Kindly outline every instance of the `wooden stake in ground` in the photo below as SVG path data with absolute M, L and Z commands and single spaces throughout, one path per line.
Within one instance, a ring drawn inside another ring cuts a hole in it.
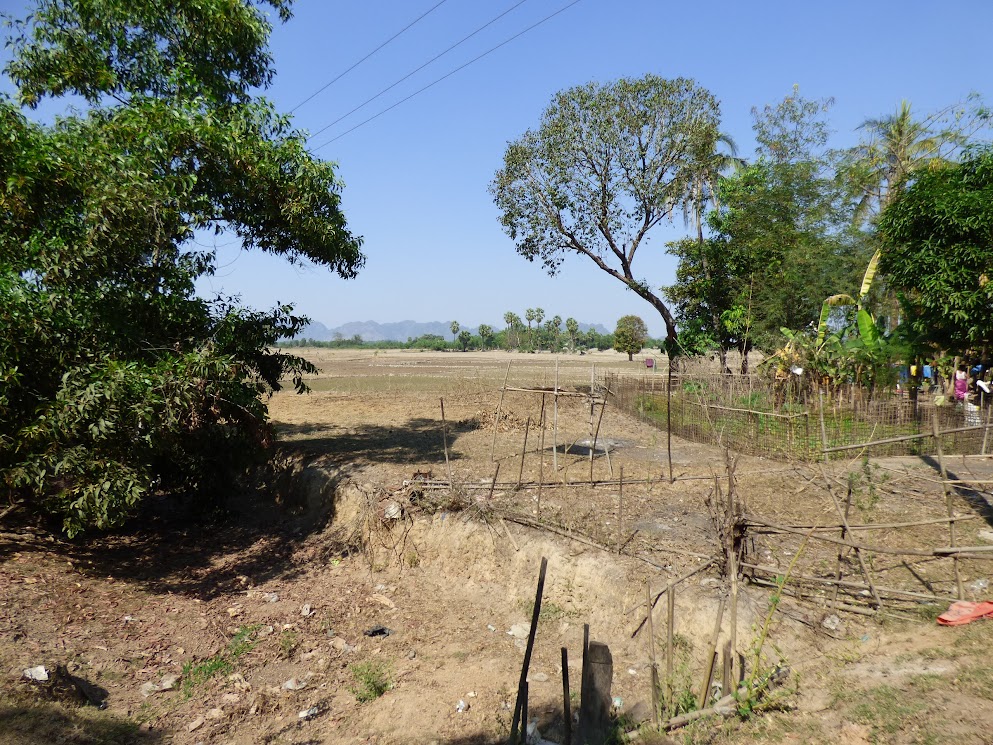
M 828 447 L 828 443 L 825 423 L 824 410 L 824 396 L 823 391 L 819 391 L 819 399 L 820 405 L 819 410 L 820 426 L 822 438 L 822 446 L 825 462 L 829 461 L 829 455 L 827 451 Z
M 672 709 L 674 686 L 673 675 L 675 651 L 673 647 L 674 643 L 675 597 L 675 587 L 669 587 L 667 594 L 667 618 L 666 641 L 666 705 L 668 711 Z
M 623 465 L 620 468 L 620 477 L 618 485 L 618 497 L 617 520 L 617 534 L 616 547 L 618 554 L 621 551 L 623 539 L 623 486 L 624 476 Z
M 527 676 L 537 629 L 547 565 L 547 558 L 542 557 L 541 561 L 530 630 L 519 682 L 518 694 L 513 717 L 510 738 L 510 745 L 517 745 L 525 739 L 518 740 L 518 726 L 521 721 L 522 709 L 526 709 Z M 525 719 L 523 729 L 526 734 L 527 723 Z
M 447 425 L 444 408 L 444 401 L 441 397 L 441 414 L 443 425 L 443 442 L 445 459 L 450 491 L 454 494 L 454 487 L 452 471 L 451 469 L 447 444 Z
M 945 497 L 947 514 L 949 519 L 950 547 L 956 547 L 956 534 L 951 486 L 947 483 L 948 477 L 944 462 L 943 449 L 937 421 L 937 411 L 932 418 L 932 428 L 939 461 L 939 465 L 942 478 Z M 958 557 L 953 555 L 953 569 L 956 585 L 958 599 L 964 599 L 964 590 L 961 577 Z
M 526 419 L 526 424 L 521 456 L 519 475 L 517 483 L 517 487 L 520 488 L 522 482 L 526 453 L 527 443 L 531 420 L 530 416 Z
M 584 682 L 578 729 L 578 740 L 583 743 L 605 743 L 612 727 L 610 712 L 612 703 L 611 692 L 613 664 L 609 646 L 592 640 L 587 653 L 587 672 Z
M 564 734 L 563 739 L 563 745 L 571 745 L 572 741 L 572 721 L 570 692 L 568 662 L 568 653 L 566 647 L 561 647 L 561 663 L 563 679 L 563 712 L 564 716 L 563 729 Z
M 987 408 L 987 418 L 986 424 L 987 426 L 984 432 L 983 440 L 981 448 L 981 455 L 985 455 L 987 451 L 987 445 L 991 422 L 991 415 L 993 415 L 993 402 L 989 402 Z
M 559 361 L 556 357 L 555 379 L 554 383 L 553 404 L 553 471 L 557 474 L 558 469 L 557 464 L 557 408 L 559 381 Z
M 701 709 L 706 705 L 709 691 L 714 671 L 717 649 L 722 623 L 726 600 L 723 596 L 720 600 L 716 619 L 714 631 L 710 645 L 708 649 L 709 654 L 705 658 L 708 663 L 702 683 L 701 689 L 698 699 L 698 708 Z
M 841 540 L 848 540 L 848 517 L 850 510 L 852 499 L 852 487 L 850 482 L 847 490 L 844 513 L 841 530 Z M 843 578 L 843 573 L 842 564 L 844 556 L 844 548 L 839 546 L 837 557 L 837 568 L 836 572 L 838 583 L 834 586 L 833 595 L 833 600 L 837 602 L 840 583 Z
M 882 609 L 882 602 L 876 589 L 875 584 L 862 555 L 860 547 L 855 547 L 854 549 L 860 568 L 876 604 L 877 608 Z M 846 515 L 834 494 L 833 489 L 824 469 L 821 467 L 821 474 L 824 480 L 830 497 L 841 520 L 846 533 L 848 532 L 848 524 Z
M 491 446 L 491 463 L 494 459 L 499 420 L 509 378 L 512 362 L 508 362 L 507 370 L 498 405 L 495 415 L 493 425 L 494 431 Z
M 653 722 L 657 728 L 659 724 L 660 715 L 659 704 L 659 688 L 658 669 L 655 650 L 655 640 L 653 616 L 653 600 L 651 590 L 651 583 L 649 582 L 646 588 L 647 592 L 647 610 L 649 637 L 649 653 L 651 669 L 650 683 L 651 687 L 651 695 Z
M 545 407 L 546 401 L 544 392 L 542 395 L 542 399 L 540 419 L 539 472 L 537 498 L 537 515 L 540 520 L 541 514 L 541 502 L 543 482 L 544 442 L 545 444 Z
M 672 462 L 671 439 L 671 417 L 672 395 L 672 358 L 667 353 L 667 365 L 668 369 L 667 376 L 667 407 L 666 418 L 667 440 L 667 447 L 669 478 L 670 484 L 674 482 Z

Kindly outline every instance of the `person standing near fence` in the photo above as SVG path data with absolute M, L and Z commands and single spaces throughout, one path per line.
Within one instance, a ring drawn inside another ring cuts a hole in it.
M 961 364 L 954 374 L 954 395 L 956 402 L 964 402 L 968 393 L 968 372 L 965 364 Z

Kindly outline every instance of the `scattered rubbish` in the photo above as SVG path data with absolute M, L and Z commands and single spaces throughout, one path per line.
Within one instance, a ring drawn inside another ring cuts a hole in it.
M 821 623 L 822 627 L 830 631 L 837 631 L 841 625 L 841 620 L 836 614 L 830 614 L 823 619 Z
M 400 520 L 403 516 L 403 508 L 401 504 L 394 500 L 388 500 L 383 507 L 383 518 L 389 520 Z
M 295 678 L 291 678 L 282 684 L 282 688 L 286 690 L 292 690 L 290 691 L 300 690 L 306 687 L 307 683 L 306 681 L 302 681 L 294 677 Z
M 539 683 L 548 681 L 549 677 L 546 673 L 537 672 L 539 673 L 533 673 L 528 676 L 528 682 L 537 682 Z
M 203 726 L 205 722 L 205 717 L 198 717 L 187 724 L 186 728 L 189 732 L 193 732 Z
M 270 593 L 265 593 L 264 598 L 266 602 L 270 603 L 274 603 L 279 601 L 279 595 L 275 592 L 268 592 Z
M 301 609 L 301 616 L 308 617 L 312 616 L 315 612 L 310 604 L 304 604 Z
M 464 713 L 469 710 L 470 706 L 464 700 L 460 699 L 456 706 L 456 713 Z
M 860 638 L 860 642 L 866 643 L 870 641 L 870 635 L 868 634 L 863 634 Z
M 301 720 L 307 720 L 312 718 L 320 713 L 320 709 L 317 705 L 301 711 L 298 714 L 298 718 Z
M 377 584 L 374 588 L 374 592 L 384 592 L 387 590 L 387 586 L 383 584 Z
M 471 691 L 467 693 L 467 697 L 470 698 L 474 698 L 478 695 L 477 694 L 475 691 Z
M 526 741 L 528 745 L 539 745 L 543 739 L 538 729 L 538 718 L 533 718 L 527 723 L 526 734 Z
M 336 651 L 344 653 L 350 653 L 356 650 L 353 645 L 349 645 L 342 637 L 336 637 L 331 641 L 331 645 Z
M 364 631 L 363 634 L 370 637 L 377 637 L 381 636 L 385 637 L 391 635 L 394 631 L 384 626 L 380 625 L 376 625 Z
M 412 649 L 408 651 L 407 656 L 408 659 L 412 660 L 416 658 L 416 651 Z
M 975 594 L 985 593 L 989 587 L 989 580 L 984 578 L 980 578 L 969 584 L 969 590 Z
M 977 602 L 957 601 L 952 603 L 946 612 L 938 616 L 937 623 L 941 625 L 952 626 L 964 625 L 979 619 L 993 617 L 993 602 Z
M 530 625 L 525 623 L 518 623 L 511 626 L 510 630 L 506 633 L 518 639 L 526 639 L 530 634 Z
M 397 606 L 393 603 L 390 599 L 384 595 L 378 593 L 372 595 L 371 599 L 380 604 L 388 608 L 393 609 Z
M 993 543 L 993 530 L 980 530 L 977 535 L 978 539 L 984 541 Z
M 132 616 L 128 615 L 125 615 L 122 620 L 126 623 L 137 621 L 137 619 Z
M 614 696 L 612 699 L 612 705 L 614 709 L 618 711 L 622 709 L 624 705 L 624 701 L 622 697 L 618 696 Z
M 32 668 L 24 669 L 23 672 L 24 677 L 28 679 L 39 682 L 44 682 L 49 680 L 49 674 L 44 665 L 39 665 Z
M 495 626 L 491 624 L 489 624 L 488 623 L 487 628 L 490 632 L 496 632 L 496 630 L 497 630 Z
M 637 670 L 633 668 L 629 668 L 628 671 L 629 674 L 633 676 L 638 674 Z

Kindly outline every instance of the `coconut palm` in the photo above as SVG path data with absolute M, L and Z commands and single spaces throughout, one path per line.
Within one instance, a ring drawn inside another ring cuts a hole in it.
M 962 127 L 942 126 L 949 113 L 947 109 L 920 120 L 914 120 L 910 102 L 903 100 L 894 115 L 864 120 L 857 128 L 868 134 L 868 139 L 850 151 L 853 169 L 862 195 L 857 211 L 857 217 L 863 219 L 886 206 L 914 172 L 926 167 L 937 167 L 947 162 L 947 158 L 958 148 L 965 144 L 966 136 Z

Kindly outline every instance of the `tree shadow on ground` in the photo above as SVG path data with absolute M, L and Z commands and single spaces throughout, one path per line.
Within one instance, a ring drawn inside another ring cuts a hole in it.
M 952 486 L 954 493 L 963 498 L 989 526 L 993 527 L 993 506 L 985 494 L 978 490 L 960 484 Z M 921 456 L 922 461 L 934 469 L 940 478 L 941 472 L 941 465 L 936 457 L 929 455 Z M 946 472 L 949 480 L 959 480 L 960 476 L 948 469 L 946 464 Z
M 334 515 L 334 501 L 318 514 L 293 511 L 270 490 L 262 487 L 230 497 L 223 507 L 207 508 L 180 497 L 157 497 L 148 500 L 141 514 L 117 531 L 86 533 L 71 540 L 60 532 L 58 523 L 21 510 L 14 521 L 9 517 L 0 536 L 0 562 L 15 552 L 50 552 L 71 562 L 76 570 L 92 577 L 110 577 L 132 583 L 155 594 L 176 593 L 206 600 L 244 590 L 243 577 L 249 577 L 253 585 L 276 579 L 292 579 L 306 568 L 294 557 L 307 536 L 322 531 Z M 346 474 L 330 472 L 326 478 L 326 490 L 332 492 Z M 337 546 L 329 537 L 328 554 L 338 551 L 343 555 L 351 551 L 348 545 Z
M 428 418 L 416 418 L 393 426 L 365 425 L 337 435 L 334 429 L 319 423 L 277 424 L 277 431 L 286 441 L 286 446 L 305 454 L 318 455 L 336 464 L 407 464 L 444 457 L 445 436 L 440 421 Z M 451 448 L 460 435 L 479 426 L 472 423 L 455 422 L 448 425 L 447 436 L 450 461 L 465 457 Z
M 92 707 L 74 707 L 48 701 L 40 701 L 26 692 L 9 690 L 0 691 L 4 701 L 0 705 L 0 745 L 36 745 L 40 743 L 64 745 L 154 745 L 163 742 L 162 733 L 143 731 L 132 721 Z

